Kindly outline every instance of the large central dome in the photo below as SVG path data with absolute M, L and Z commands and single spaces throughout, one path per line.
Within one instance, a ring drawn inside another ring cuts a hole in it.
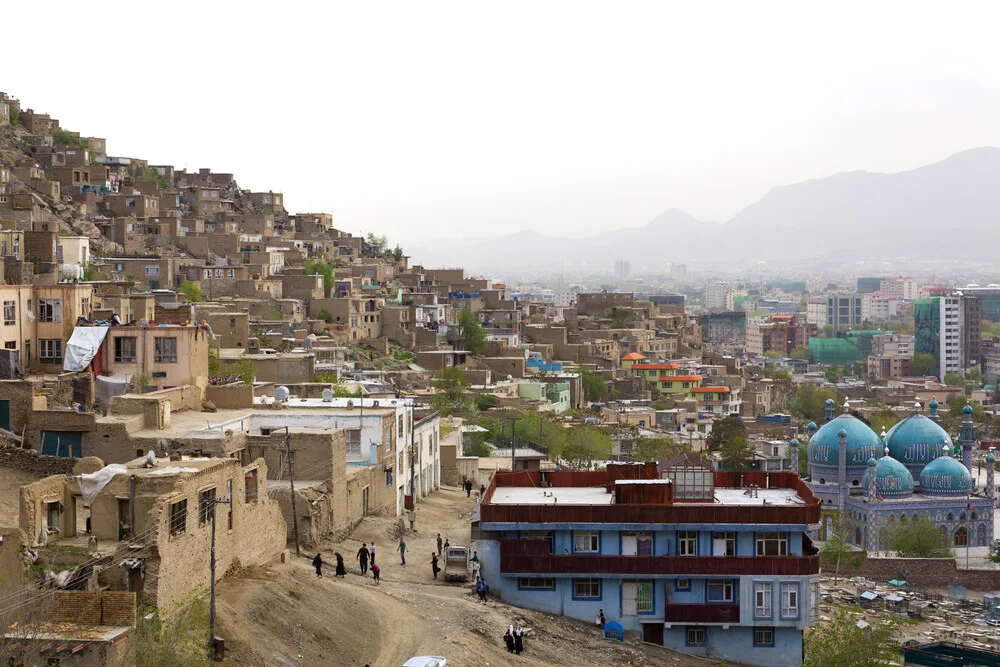
M 892 427 L 886 435 L 886 442 L 891 456 L 905 465 L 916 474 L 926 465 L 940 456 L 944 445 L 950 449 L 954 446 L 952 440 L 945 430 L 933 420 L 921 414 L 914 414 L 902 420 Z
M 818 429 L 808 443 L 808 454 L 810 463 L 817 466 L 835 468 L 839 465 L 839 442 L 838 433 L 842 428 L 845 432 L 847 445 L 846 460 L 846 469 L 864 470 L 869 459 L 873 458 L 877 452 L 881 453 L 879 439 L 875 432 L 863 422 L 849 414 L 841 414 Z

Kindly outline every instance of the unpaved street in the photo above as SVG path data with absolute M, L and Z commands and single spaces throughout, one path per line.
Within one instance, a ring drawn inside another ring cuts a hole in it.
M 477 601 L 470 585 L 446 584 L 431 577 L 430 559 L 438 531 L 454 544 L 469 544 L 469 516 L 475 501 L 456 489 L 444 488 L 418 504 L 417 532 L 407 532 L 407 566 L 402 568 L 391 533 L 395 520 L 368 516 L 348 539 L 323 547 L 324 577 L 318 580 L 310 564 L 313 552 L 285 564 L 248 572 L 219 586 L 219 635 L 226 638 L 230 664 L 244 666 L 298 665 L 303 666 L 348 665 L 380 667 L 399 667 L 409 657 L 423 654 L 444 655 L 454 667 L 494 665 L 636 665 L 690 667 L 713 663 L 634 642 L 620 644 L 601 639 L 595 625 L 515 608 L 493 600 L 485 604 Z M 370 576 L 362 579 L 354 556 L 363 542 L 376 541 L 382 584 L 375 587 Z M 506 627 L 520 622 L 527 630 L 524 655 L 507 654 L 501 639 Z M 334 578 L 334 551 L 343 554 L 349 573 L 345 579 Z

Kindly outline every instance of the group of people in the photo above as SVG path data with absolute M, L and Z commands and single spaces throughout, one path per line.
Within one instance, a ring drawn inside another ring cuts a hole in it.
M 508 651 L 520 655 L 524 649 L 523 642 L 523 630 L 519 624 L 516 628 L 512 625 L 510 625 L 503 638 Z
M 473 489 L 473 482 L 464 476 L 463 479 L 462 488 L 467 492 L 467 498 L 471 498 L 471 492 Z M 480 485 L 480 498 L 485 494 L 485 485 Z
M 345 578 L 346 574 L 346 569 L 344 565 L 344 561 L 342 556 L 338 551 L 334 555 L 336 559 L 336 569 L 335 573 L 337 577 Z M 321 553 L 317 553 L 312 562 L 316 572 L 317 577 L 322 577 L 322 567 L 324 563 Z

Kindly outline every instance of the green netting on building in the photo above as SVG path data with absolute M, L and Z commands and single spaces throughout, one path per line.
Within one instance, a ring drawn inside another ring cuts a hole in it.
M 933 355 L 935 360 L 941 362 L 939 357 L 940 351 L 940 298 L 934 298 L 926 300 L 916 300 L 914 307 L 914 314 L 915 332 L 914 349 L 915 353 L 921 353 Z
M 872 353 L 872 340 L 873 336 L 882 334 L 887 332 L 880 330 L 853 330 L 846 333 L 846 339 L 856 346 L 865 357 Z
M 746 296 L 734 295 L 733 298 L 733 311 L 742 311 L 744 301 L 750 297 Z
M 864 356 L 855 344 L 844 338 L 827 338 L 809 337 L 808 342 L 808 348 L 811 363 L 822 364 L 834 364 L 848 367 L 861 360 Z

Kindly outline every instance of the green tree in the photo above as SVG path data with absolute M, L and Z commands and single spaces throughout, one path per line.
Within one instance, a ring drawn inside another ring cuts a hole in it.
M 855 617 L 843 607 L 838 607 L 831 621 L 806 630 L 803 667 L 886 667 L 899 664 L 900 656 L 896 639 L 897 627 L 895 622 L 882 614 L 870 622 L 870 626 L 863 629 L 858 626 Z
M 782 354 L 774 350 L 768 350 L 762 355 L 766 358 L 771 359 L 782 358 L 783 356 Z
M 813 385 L 803 384 L 797 387 L 795 393 L 790 402 L 789 406 L 793 415 L 805 421 L 813 421 L 821 424 L 825 416 L 825 404 L 827 399 L 833 399 L 835 405 L 841 405 L 844 401 L 834 389 L 819 388 Z
M 404 256 L 404 252 L 401 246 L 398 243 L 393 250 L 393 255 L 394 259 L 398 262 L 402 260 Z
M 444 395 L 450 405 L 456 405 L 463 402 L 464 392 L 470 385 L 465 373 L 462 369 L 456 366 L 450 366 L 441 371 L 433 381 L 433 385 L 438 391 Z
M 547 448 L 549 460 L 556 461 L 561 457 L 567 443 L 569 430 L 559 422 L 553 419 L 549 418 L 538 412 L 527 412 L 519 421 L 515 422 L 515 430 L 519 443 L 535 442 Z
M 593 373 L 581 367 L 580 371 L 585 400 L 588 402 L 597 402 L 603 400 L 607 393 L 607 386 L 602 376 Z
M 463 349 L 477 355 L 482 353 L 487 339 L 487 334 L 485 329 L 479 321 L 477 315 L 468 306 L 460 310 L 459 319 L 461 342 Z
M 12 126 L 16 126 L 20 124 L 20 109 L 14 106 L 11 106 L 10 111 L 10 123 Z
M 869 420 L 870 427 L 877 433 L 881 433 L 883 430 L 887 431 L 893 427 L 900 419 L 899 414 L 889 408 L 884 408 L 870 415 Z
M 186 280 L 181 283 L 179 290 L 181 293 L 189 303 L 196 303 L 204 301 L 202 290 L 199 284 Z
M 820 558 L 823 563 L 834 568 L 835 584 L 839 577 L 839 570 L 842 562 L 849 562 L 857 568 L 866 560 L 867 552 L 863 550 L 855 551 L 843 534 L 844 530 L 837 530 L 824 544 L 820 552 Z
M 78 133 L 67 130 L 63 128 L 57 128 L 52 134 L 54 144 L 56 148 L 88 148 L 88 144 Z
M 219 377 L 221 373 L 221 361 L 217 349 L 210 347 L 208 351 L 208 371 L 210 379 Z
M 933 355 L 925 353 L 915 353 L 910 362 L 910 369 L 913 374 L 919 376 L 936 376 L 938 371 L 937 362 Z
M 373 233 L 369 233 L 366 238 L 366 241 L 373 246 L 376 253 L 380 255 L 385 252 L 388 246 L 388 238 L 384 235 L 377 235 Z
M 498 405 L 498 400 L 493 394 L 485 393 L 476 393 L 474 402 L 477 408 L 481 411 L 486 411 Z
M 610 457 L 612 446 L 610 438 L 594 425 L 577 425 L 570 430 L 562 458 L 573 468 L 579 469 L 590 468 L 594 461 L 605 461 Z
M 168 616 L 161 617 L 157 609 L 151 606 L 140 610 L 137 616 L 138 622 L 134 634 L 135 662 L 136 667 L 200 667 L 207 664 L 206 648 L 209 629 L 208 616 L 202 600 L 196 598 Z
M 851 369 L 851 376 L 858 378 L 863 378 L 867 377 L 868 373 L 868 367 L 866 362 L 862 360 L 855 361 Z
M 822 328 L 820 333 L 822 337 L 826 338 L 830 338 L 834 337 L 835 332 L 835 328 L 831 325 L 824 325 Z
M 334 320 L 333 315 L 329 311 L 325 309 L 321 309 L 317 315 L 317 319 L 321 320 L 328 324 L 332 324 Z
M 928 516 L 922 516 L 917 519 L 908 523 L 896 524 L 895 528 L 889 536 L 889 546 L 899 557 L 908 558 L 950 558 L 954 556 L 948 537 L 941 533 Z
M 679 443 L 668 437 L 639 437 L 634 446 L 634 456 L 636 461 L 662 462 L 689 452 L 690 448 L 684 443 Z
M 329 296 L 335 284 L 335 278 L 333 272 L 333 267 L 329 264 L 320 260 L 308 259 L 303 262 L 303 270 L 306 275 L 323 275 L 324 296 Z
M 93 282 L 96 278 L 96 269 L 90 262 L 82 264 L 83 282 Z
M 708 436 L 706 443 L 709 449 L 715 449 L 724 443 L 735 438 L 742 437 L 745 441 L 747 434 L 747 430 L 745 425 L 742 420 L 736 417 L 727 417 L 713 422 L 711 431 Z
M 233 371 L 245 385 L 252 385 L 256 376 L 256 371 L 252 361 L 245 355 L 241 355 L 234 364 Z
M 148 182 L 155 182 L 158 189 L 164 190 L 168 188 L 169 184 L 164 176 L 162 175 L 155 169 L 148 167 L 143 170 L 142 180 Z
M 748 443 L 746 435 L 737 435 L 724 442 L 720 451 L 720 460 L 721 468 L 725 470 L 747 470 L 750 462 L 756 454 L 755 448 Z
M 790 355 L 790 357 L 794 359 L 805 360 L 810 360 L 811 356 L 807 348 L 799 346 L 793 349 Z
M 833 365 L 826 370 L 824 376 L 827 381 L 833 383 L 839 383 L 843 376 L 843 368 L 837 365 Z

